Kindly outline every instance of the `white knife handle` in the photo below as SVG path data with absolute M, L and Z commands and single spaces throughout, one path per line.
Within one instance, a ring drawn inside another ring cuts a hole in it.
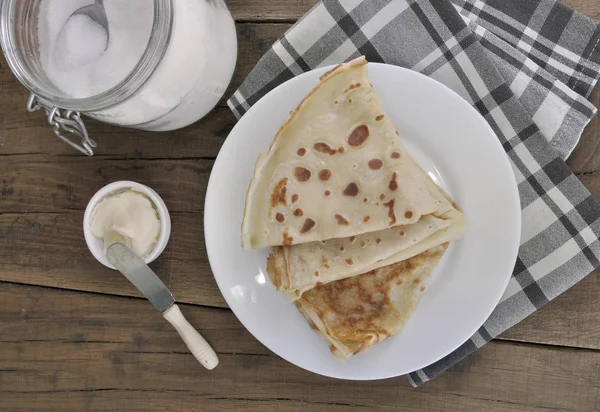
M 218 365 L 219 361 L 216 353 L 203 337 L 199 333 L 187 320 L 181 312 L 179 308 L 175 303 L 170 308 L 163 312 L 164 318 L 175 328 L 194 356 L 205 368 L 212 370 Z

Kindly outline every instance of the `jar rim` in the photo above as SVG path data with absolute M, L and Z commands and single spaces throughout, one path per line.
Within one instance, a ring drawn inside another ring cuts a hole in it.
M 104 110 L 121 103 L 136 93 L 152 75 L 162 60 L 170 41 L 173 22 L 173 7 L 172 0 L 154 0 L 154 15 L 152 29 L 148 43 L 140 59 L 128 74 L 124 78 L 111 88 L 99 94 L 82 98 L 72 98 L 64 96 L 58 96 L 47 89 L 30 70 L 27 65 L 24 56 L 19 49 L 15 38 L 16 20 L 13 16 L 18 5 L 23 0 L 5 0 L 0 2 L 0 43 L 9 66 L 20 82 L 41 100 L 53 106 L 83 112 L 91 112 Z

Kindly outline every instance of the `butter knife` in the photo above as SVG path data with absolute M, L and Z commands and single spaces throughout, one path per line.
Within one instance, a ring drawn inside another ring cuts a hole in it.
M 205 367 L 210 370 L 214 369 L 219 363 L 218 357 L 212 348 L 193 326 L 187 321 L 176 304 L 172 293 L 142 259 L 135 254 L 125 245 L 121 243 L 114 243 L 107 248 L 106 255 L 111 263 L 162 313 L 164 318 L 175 328 L 195 358 Z

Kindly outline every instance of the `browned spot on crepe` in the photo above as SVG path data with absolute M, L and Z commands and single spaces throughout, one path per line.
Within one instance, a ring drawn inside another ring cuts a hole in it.
M 384 115 L 382 114 L 380 116 L 379 114 L 376 118 L 376 121 L 381 121 L 384 117 Z
M 292 202 L 294 203 L 298 200 L 299 196 L 298 194 L 293 194 L 291 198 Z
M 413 212 L 409 210 L 405 212 L 405 218 L 410 219 L 412 218 L 413 214 Z
M 348 138 L 348 142 L 350 146 L 357 147 L 361 145 L 368 139 L 369 135 L 369 130 L 367 125 L 360 125 L 353 130 L 350 134 Z
M 385 198 L 385 194 L 381 194 L 379 198 L 381 200 L 383 200 Z
M 353 265 L 354 263 L 353 259 L 352 258 L 348 258 L 344 261 L 349 265 Z
M 399 132 L 397 130 L 395 131 L 396 135 L 400 136 L 399 135 Z
M 359 190 L 357 184 L 353 182 L 350 182 L 346 187 L 343 192 L 344 195 L 353 197 L 357 195 Z
M 299 182 L 305 182 L 309 180 L 311 176 L 311 171 L 303 167 L 297 166 L 299 167 L 295 167 L 294 172 L 294 174 L 296 178 Z
M 344 147 L 340 147 L 338 150 L 339 153 L 342 154 L 346 151 L 345 150 Z
M 336 100 L 335 99 L 334 104 L 338 105 L 336 104 L 339 104 L 339 102 L 340 101 Z
M 398 187 L 397 178 L 397 174 L 398 173 L 394 172 L 391 180 L 389 183 L 388 187 L 390 191 L 396 191 Z
M 352 104 L 350 103 L 352 103 L 352 99 L 348 99 L 348 103 Z
M 271 207 L 274 208 L 278 205 L 286 205 L 287 203 L 286 192 L 287 194 L 287 188 L 286 186 L 289 179 L 284 177 L 276 184 L 271 195 Z
M 318 152 L 321 153 L 325 154 L 334 155 L 337 153 L 337 150 L 332 148 L 330 145 L 324 142 L 317 142 L 313 145 L 313 149 Z
M 348 225 L 349 223 L 347 219 L 343 216 L 339 214 L 335 214 L 335 216 L 334 216 L 336 220 L 338 225 Z
M 321 268 L 329 269 L 330 267 L 328 263 L 328 262 L 327 258 L 323 255 L 321 255 Z M 319 274 L 315 275 L 318 276 L 318 275 Z M 317 271 L 316 273 L 318 273 Z
M 285 221 L 285 217 L 284 216 L 282 213 L 277 213 L 276 215 L 276 219 L 279 223 L 283 223 Z
M 318 176 L 321 181 L 328 181 L 331 177 L 332 173 L 331 170 L 327 169 L 323 169 L 319 172 Z
M 388 208 L 388 217 L 390 218 L 390 222 L 389 225 L 391 226 L 395 224 L 396 222 L 396 218 L 394 210 L 395 199 L 392 199 L 388 202 L 382 205 Z
M 395 159 L 399 159 L 400 157 L 400 153 L 398 152 L 392 152 L 391 154 L 391 158 Z
M 373 170 L 379 170 L 383 165 L 383 161 L 380 159 L 374 158 L 376 159 L 371 159 L 368 163 L 369 168 Z
M 363 247 L 363 249 L 366 245 L 364 241 L 361 241 L 361 245 L 360 243 L 361 247 Z
M 363 201 L 364 203 L 368 202 L 368 198 L 364 198 Z
M 340 248 L 340 251 L 344 251 L 344 247 L 342 245 Z
M 344 95 L 345 94 L 351 90 L 352 90 L 361 86 L 361 83 L 355 83 L 357 84 L 352 84 L 344 91 Z
M 418 278 L 415 278 L 413 281 L 413 283 L 417 284 L 421 282 L 420 281 Z
M 376 241 L 377 244 L 380 244 L 381 243 L 381 239 L 379 238 L 377 238 Z
M 349 239 L 349 241 L 352 245 L 353 244 L 356 238 L 355 236 L 351 236 Z
M 363 218 L 363 222 L 366 223 L 370 220 L 370 216 L 366 216 Z
M 303 216 L 303 210 L 299 208 L 298 208 L 296 209 L 295 209 L 293 213 L 295 215 L 293 216 L 299 217 Z
M 325 196 L 329 196 L 331 195 L 331 191 L 329 190 L 327 190 L 324 192 Z
M 307 233 L 315 227 L 316 223 L 313 219 L 310 218 L 306 218 L 304 221 L 300 230 L 300 233 L 303 234 Z
M 282 235 L 283 239 L 282 241 L 282 245 L 286 246 L 288 245 L 292 245 L 293 243 L 293 237 L 289 236 L 287 229 L 286 231 L 285 229 Z
M 421 285 L 420 290 L 422 293 L 425 289 L 425 287 L 423 286 L 422 287 Z
M 306 149 L 304 148 L 299 148 L 297 151 L 297 155 L 302 156 L 304 156 L 306 153 Z
M 405 231 L 404 230 L 400 230 L 399 234 L 400 236 L 404 236 L 405 235 Z
M 318 271 L 315 271 L 314 274 L 317 278 L 319 275 L 320 275 Z

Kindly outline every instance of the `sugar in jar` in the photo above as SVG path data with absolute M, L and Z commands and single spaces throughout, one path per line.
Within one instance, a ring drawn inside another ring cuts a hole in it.
M 9 65 L 20 82 L 31 91 L 29 110 L 44 108 L 57 135 L 73 146 L 89 154 L 93 153 L 94 142 L 87 134 L 80 114 L 108 123 L 151 131 L 173 130 L 189 125 L 207 114 L 217 103 L 224 93 L 232 77 L 237 57 L 237 40 L 234 22 L 223 0 L 113 0 L 95 1 L 105 8 L 107 28 L 84 13 L 74 13 L 82 7 L 92 4 L 94 0 L 5 0 L 1 3 L 0 42 Z

